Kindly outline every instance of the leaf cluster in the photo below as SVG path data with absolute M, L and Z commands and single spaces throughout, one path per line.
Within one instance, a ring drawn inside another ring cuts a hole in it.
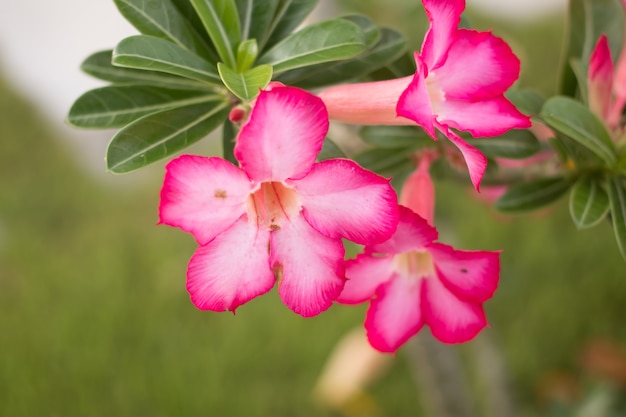
M 271 80 L 309 88 L 332 84 L 366 76 L 392 62 L 406 52 L 405 39 L 400 33 L 388 28 L 381 28 L 364 16 L 346 16 L 315 23 L 299 28 L 316 5 L 317 0 L 114 0 L 119 12 L 141 33 L 122 40 L 111 50 L 97 52 L 87 58 L 81 66 L 83 71 L 110 84 L 87 92 L 77 99 L 69 111 L 67 120 L 73 126 L 92 129 L 119 128 L 108 146 L 106 158 L 107 169 L 114 173 L 127 173 L 173 155 L 227 123 L 223 133 L 224 157 L 233 161 L 232 149 L 238 126 L 227 121 L 230 110 L 236 106 L 246 107 Z

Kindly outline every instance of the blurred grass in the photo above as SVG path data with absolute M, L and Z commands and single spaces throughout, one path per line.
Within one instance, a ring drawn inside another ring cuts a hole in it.
M 191 237 L 177 230 L 155 226 L 160 182 L 158 175 L 137 185 L 127 184 L 123 176 L 103 183 L 80 171 L 70 150 L 40 118 L 35 108 L 18 97 L 5 82 L 0 82 L 0 416 L 333 416 L 311 400 L 310 392 L 330 350 L 345 332 L 362 323 L 364 308 L 335 307 L 318 317 L 305 320 L 287 311 L 274 292 L 239 308 L 236 316 L 197 311 L 189 301 L 183 285 L 186 263 L 196 247 Z M 503 249 L 501 287 L 487 307 L 493 334 L 503 351 L 521 409 L 534 409 L 537 386 L 552 369 L 579 375 L 578 353 L 587 342 L 600 337 L 625 345 L 626 268 L 616 249 L 608 223 L 584 232 L 574 231 L 563 200 L 552 211 L 539 216 L 495 219 L 485 205 L 472 199 L 466 189 L 452 184 L 439 184 L 438 218 L 444 240 L 464 249 Z M 560 24 L 540 23 L 529 31 L 502 23 L 495 33 L 510 39 L 525 64 L 520 83 L 550 94 L 559 57 L 553 52 L 560 41 Z M 419 403 L 403 354 L 399 354 L 391 370 L 369 390 L 385 416 L 416 415 Z M 393 9 L 385 6 L 386 14 L 371 14 L 382 19 L 396 19 Z M 478 28 L 490 27 L 490 22 L 472 18 Z

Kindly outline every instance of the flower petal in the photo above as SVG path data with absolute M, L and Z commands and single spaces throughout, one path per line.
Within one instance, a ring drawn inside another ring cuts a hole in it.
M 498 285 L 500 269 L 499 251 L 468 251 L 456 250 L 450 246 L 438 243 L 434 243 L 428 247 L 440 279 L 447 288 L 459 297 L 476 302 L 484 302 L 492 297 Z
M 450 46 L 454 41 L 461 15 L 465 7 L 465 0 L 423 0 L 424 7 L 431 26 L 425 36 L 421 51 L 421 54 L 429 69 L 434 69 L 442 64 L 446 59 L 446 55 Z
M 393 272 L 393 255 L 383 256 L 373 256 L 361 253 L 355 259 L 351 259 L 346 262 L 346 276 L 347 280 L 343 289 L 336 301 L 347 304 L 357 304 L 371 299 L 374 295 L 379 285 L 389 280 Z
M 396 109 L 397 115 L 412 120 L 422 127 L 433 139 L 436 139 L 435 129 L 433 124 L 436 115 L 433 114 L 433 108 L 425 80 L 428 70 L 419 55 L 415 54 L 417 69 L 415 74 L 409 85 L 402 93 L 398 99 Z
M 199 247 L 189 263 L 187 274 L 187 289 L 191 296 L 191 300 L 199 309 L 216 311 L 235 310 L 238 306 L 252 299 L 269 291 L 275 283 L 274 277 L 269 267 L 268 252 L 269 232 L 260 230 L 246 220 L 246 216 L 242 216 L 237 222 L 206 245 Z
M 613 63 L 607 37 L 603 34 L 599 39 L 591 55 L 589 64 L 587 85 L 588 87 L 589 107 L 593 113 L 603 120 L 607 119 L 611 100 L 613 77 Z
M 305 317 L 314 316 L 329 308 L 340 293 L 345 283 L 343 258 L 345 251 L 340 239 L 331 239 L 321 234 L 311 227 L 302 216 L 293 217 L 290 223 L 284 223 L 282 228 L 271 233 L 270 256 L 270 263 L 278 280 L 278 291 L 281 298 L 286 305 L 295 312 Z
M 370 253 L 393 254 L 398 254 L 422 248 L 434 241 L 438 236 L 438 231 L 423 218 L 406 207 L 399 206 L 399 222 L 396 231 L 392 237 L 384 243 L 368 246 L 366 248 L 366 252 Z
M 440 87 L 445 93 L 446 99 L 458 99 L 472 101 L 476 101 L 501 95 L 518 79 L 520 71 L 520 62 L 506 42 L 488 32 L 460 29 L 457 34 L 457 38 L 448 51 L 448 58 L 444 65 L 434 71 Z
M 421 329 L 424 323 L 422 311 L 420 292 L 422 291 L 423 280 L 411 280 L 395 275 L 388 282 L 378 287 L 376 295 L 367 311 L 364 325 L 367 331 L 368 340 L 373 347 L 382 352 L 394 352 L 404 343 Z
M 488 324 L 481 304 L 464 301 L 458 298 L 444 286 L 438 277 L 430 277 L 425 279 L 425 286 L 422 295 L 422 302 L 424 310 L 425 322 L 430 328 L 435 338 L 445 343 L 462 343 L 471 340 Z
M 464 131 L 468 131 L 475 137 L 487 137 L 500 135 L 511 129 L 518 128 L 527 128 L 531 126 L 530 118 L 518 111 L 516 107 L 502 95 L 494 98 L 473 102 L 453 99 L 445 100 L 442 104 L 437 115 L 437 121 L 442 124 Z
M 336 85 L 319 93 L 319 97 L 324 101 L 331 119 L 346 123 L 364 125 L 412 125 L 412 122 L 396 115 L 396 106 L 398 99 L 410 83 L 412 76 L 395 79 L 373 82 Z
M 441 129 L 450 141 L 461 151 L 469 171 L 470 178 L 476 190 L 479 191 L 481 181 L 484 175 L 484 173 L 487 167 L 487 158 L 476 148 L 470 145 L 460 137 L 442 125 Z
M 252 110 L 248 121 L 240 131 L 234 151 L 235 156 L 251 179 L 258 182 L 269 181 L 283 181 L 289 178 L 299 178 L 305 175 L 310 169 L 322 147 L 328 128 L 328 115 L 323 103 L 319 98 L 301 89 L 290 87 L 276 87 L 269 91 L 261 91 Z
M 398 214 L 397 207 L 397 197 L 388 180 L 372 172 L 365 170 L 353 161 L 345 159 L 335 159 L 316 163 L 308 174 L 300 180 L 289 181 L 300 197 L 304 216 L 310 225 L 329 238 L 346 238 L 360 244 L 369 244 L 384 241 L 392 235 L 397 225 Z
M 246 200 L 251 190 L 251 183 L 243 171 L 229 162 L 219 158 L 211 158 L 189 155 L 183 155 L 168 163 L 166 167 L 166 174 L 160 196 L 159 215 L 160 219 L 159 223 L 177 227 L 192 234 L 201 245 L 207 243 L 232 225 L 246 211 Z

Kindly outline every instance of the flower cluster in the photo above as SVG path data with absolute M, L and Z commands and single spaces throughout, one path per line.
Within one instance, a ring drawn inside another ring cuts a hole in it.
M 406 181 L 399 201 L 388 179 L 368 171 L 349 159 L 317 160 L 329 126 L 329 118 L 356 124 L 418 124 L 435 140 L 437 130 L 459 148 L 466 161 L 473 184 L 477 190 L 486 166 L 486 157 L 463 140 L 454 130 L 464 130 L 475 136 L 496 136 L 510 129 L 528 127 L 531 122 L 502 95 L 519 76 L 519 62 L 505 42 L 489 33 L 458 28 L 465 1 L 423 0 L 430 24 L 421 51 L 414 54 L 417 70 L 413 76 L 381 82 L 337 86 L 321 92 L 318 97 L 298 88 L 273 85 L 259 94 L 237 136 L 234 151 L 238 166 L 218 157 L 182 155 L 167 164 L 159 211 L 161 224 L 178 227 L 194 236 L 199 246 L 189 263 L 186 284 L 193 303 L 202 310 L 230 311 L 277 286 L 280 297 L 291 310 L 307 318 L 328 309 L 335 301 L 352 304 L 371 301 L 365 322 L 370 344 L 380 351 L 393 352 L 426 324 L 440 341 L 454 344 L 470 340 L 487 324 L 482 304 L 492 297 L 499 280 L 499 252 L 458 250 L 437 241 L 437 231 L 434 226 L 434 188 L 428 169 L 435 155 L 417 154 L 418 167 Z M 364 245 L 364 252 L 352 260 L 344 261 L 343 238 Z

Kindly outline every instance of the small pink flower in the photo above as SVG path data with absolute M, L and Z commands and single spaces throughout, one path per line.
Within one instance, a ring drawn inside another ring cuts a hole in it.
M 520 62 L 507 44 L 490 33 L 457 28 L 465 5 L 465 0 L 422 0 L 431 26 L 424 39 L 421 52 L 414 54 L 417 70 L 413 76 L 378 82 L 336 86 L 321 92 L 320 96 L 326 104 L 331 118 L 350 123 L 394 125 L 417 123 L 435 140 L 437 129 L 457 146 L 464 156 L 472 182 L 477 190 L 486 168 L 487 161 L 483 154 L 464 140 L 450 128 L 469 132 L 476 137 L 498 136 L 513 128 L 526 128 L 530 126 L 530 118 L 519 112 L 511 102 L 504 97 L 504 93 L 519 76 Z
M 216 311 L 234 310 L 240 305 L 269 291 L 277 281 L 280 298 L 293 311 L 305 317 L 313 316 L 327 309 L 337 297 L 345 284 L 342 237 L 363 244 L 370 244 L 388 239 L 396 228 L 398 215 L 396 195 L 387 180 L 362 168 L 352 161 L 339 159 L 315 162 L 328 129 L 327 111 L 320 99 L 300 89 L 288 87 L 276 87 L 269 91 L 262 91 L 237 140 L 235 152 L 239 167 L 221 158 L 184 155 L 172 160 L 167 166 L 160 202 L 160 223 L 180 228 L 192 234 L 200 245 L 190 261 L 187 273 L 187 287 L 193 303 L 199 308 Z
M 400 206 L 400 218 L 396 233 L 387 242 L 365 246 L 364 252 L 346 263 L 346 276 L 348 280 L 337 301 L 353 305 L 370 300 L 370 306 L 366 314 L 365 326 L 370 344 L 382 352 L 394 352 L 425 325 L 429 326 L 433 335 L 444 343 L 461 343 L 473 339 L 487 324 L 482 304 L 493 296 L 499 281 L 499 252 L 485 251 L 463 251 L 435 241 L 438 236 L 437 230 L 431 225 L 434 214 L 434 189 L 428 170 L 431 159 L 426 155 L 416 170 L 405 182 L 401 195 L 401 202 L 411 207 Z

